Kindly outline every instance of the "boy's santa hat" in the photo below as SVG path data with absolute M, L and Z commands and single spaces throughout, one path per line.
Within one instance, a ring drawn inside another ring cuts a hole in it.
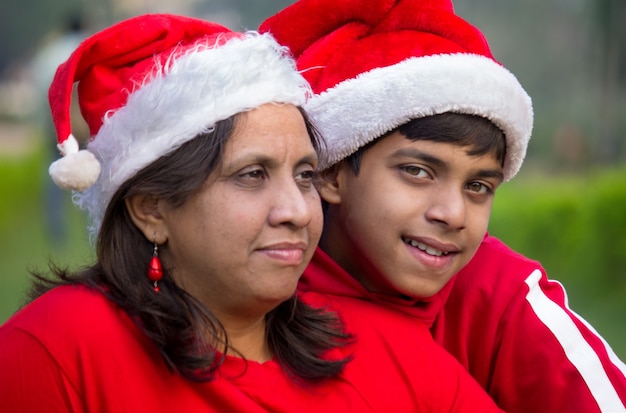
M 106 206 L 119 186 L 142 168 L 200 134 L 209 131 L 219 121 L 269 102 L 287 103 L 302 106 L 311 93 L 308 84 L 295 69 L 295 63 L 284 46 L 280 46 L 270 35 L 254 32 L 236 33 L 220 25 L 198 19 L 164 14 L 154 14 L 135 17 L 116 24 L 86 39 L 58 69 L 49 91 L 49 98 L 60 151 L 63 156 L 49 167 L 50 176 L 62 188 L 82 191 L 74 195 L 77 204 L 88 211 L 93 221 L 94 231 L 98 230 Z M 79 105 L 90 131 L 89 143 L 82 151 L 71 132 L 70 101 L 74 82 L 78 82 Z
M 483 35 L 478 29 L 454 14 L 453 4 L 448 0 L 301 0 L 263 22 L 259 31 L 269 32 L 282 44 L 288 46 L 296 58 L 298 66 L 316 94 L 306 105 L 307 111 L 327 141 L 327 155 L 320 166 L 327 167 L 352 154 L 362 146 L 412 119 L 450 111 L 483 116 L 490 120 L 504 132 L 506 139 L 505 180 L 512 178 L 521 167 L 532 131 L 533 113 L 531 100 L 514 75 L 495 60 Z

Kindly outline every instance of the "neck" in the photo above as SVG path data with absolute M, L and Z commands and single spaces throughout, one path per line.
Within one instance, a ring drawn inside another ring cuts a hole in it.
M 244 309 L 236 305 L 230 307 L 222 308 L 211 305 L 213 299 L 209 296 L 203 296 L 201 293 L 203 289 L 193 284 L 191 285 L 183 279 L 176 279 L 177 283 L 185 288 L 187 292 L 206 305 L 224 328 L 228 338 L 229 348 L 226 353 L 230 356 L 239 357 L 243 357 L 248 360 L 260 362 L 266 362 L 274 357 L 267 340 L 265 319 L 267 312 L 271 310 L 266 306 L 254 308 L 251 304 Z
M 333 206 L 330 205 L 324 217 L 324 229 L 319 244 L 319 246 L 324 252 L 349 273 L 353 276 L 352 272 L 353 268 L 349 265 L 349 260 L 346 258 L 351 256 L 348 252 L 348 243 L 344 238 L 344 233 L 340 223 L 337 219 Z
M 232 317 L 221 317 L 219 318 L 226 331 L 231 349 L 228 350 L 228 355 L 238 357 L 242 357 L 248 360 L 255 361 L 261 363 L 271 360 L 274 357 L 267 340 L 265 316 L 252 320 L 233 319 Z
M 325 224 L 322 236 L 319 245 L 321 249 L 351 276 L 360 283 L 369 291 L 374 291 L 369 280 L 375 278 L 375 271 L 374 267 L 353 242 L 348 234 L 348 229 L 344 227 L 342 218 L 330 205 L 325 216 Z M 369 279 L 366 273 L 369 273 Z

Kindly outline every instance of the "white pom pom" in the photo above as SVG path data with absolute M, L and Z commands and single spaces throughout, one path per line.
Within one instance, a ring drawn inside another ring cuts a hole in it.
M 93 185 L 96 181 L 101 171 L 101 165 L 92 153 L 86 150 L 81 150 L 75 153 L 70 153 L 54 162 L 49 166 L 49 173 L 55 183 L 61 188 L 82 191 Z

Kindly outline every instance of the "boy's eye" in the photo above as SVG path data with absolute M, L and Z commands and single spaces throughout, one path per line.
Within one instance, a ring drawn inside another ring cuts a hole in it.
M 427 177 L 429 176 L 428 172 L 424 169 L 418 166 L 414 165 L 405 165 L 401 167 L 401 169 L 408 174 L 415 177 Z
M 482 194 L 491 193 L 492 191 L 490 187 L 482 183 L 478 182 L 471 182 L 467 185 L 467 189 L 473 193 L 478 194 Z

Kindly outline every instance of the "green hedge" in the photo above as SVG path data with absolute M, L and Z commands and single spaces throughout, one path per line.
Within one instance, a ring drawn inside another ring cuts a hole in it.
M 39 150 L 29 154 L 25 157 L 16 157 L 9 155 L 5 155 L 0 158 L 0 194 L 3 199 L 0 203 L 0 232 L 7 225 L 24 206 L 33 206 L 38 202 L 40 197 L 38 195 L 41 191 L 42 186 L 43 164 L 43 151 Z
M 566 287 L 571 307 L 589 321 L 607 340 L 622 359 L 626 359 L 626 169 L 611 169 L 599 171 L 582 176 L 554 177 L 539 175 L 517 178 L 501 187 L 497 193 L 490 225 L 490 232 L 524 255 L 541 261 L 547 271 L 550 278 L 558 280 Z
M 626 170 L 612 170 L 594 173 L 586 176 L 549 178 L 545 177 L 522 178 L 503 185 L 497 192 L 489 231 L 502 239 L 514 248 L 528 256 L 542 261 L 552 277 L 560 279 L 576 288 L 580 284 L 584 284 L 586 293 L 603 294 L 626 287 Z
M 47 156 L 42 149 L 35 148 L 31 153 L 18 155 L 0 155 L 0 162 L 0 237 L 0 323 L 4 322 L 22 303 L 30 281 L 29 270 L 45 270 L 51 257 L 56 263 L 73 267 L 87 263 L 91 260 L 91 249 L 85 227 L 85 219 L 81 212 L 71 206 L 70 194 L 66 193 L 67 216 L 70 227 L 64 242 L 51 238 L 46 229 L 44 189 L 46 184 L 48 163 Z

